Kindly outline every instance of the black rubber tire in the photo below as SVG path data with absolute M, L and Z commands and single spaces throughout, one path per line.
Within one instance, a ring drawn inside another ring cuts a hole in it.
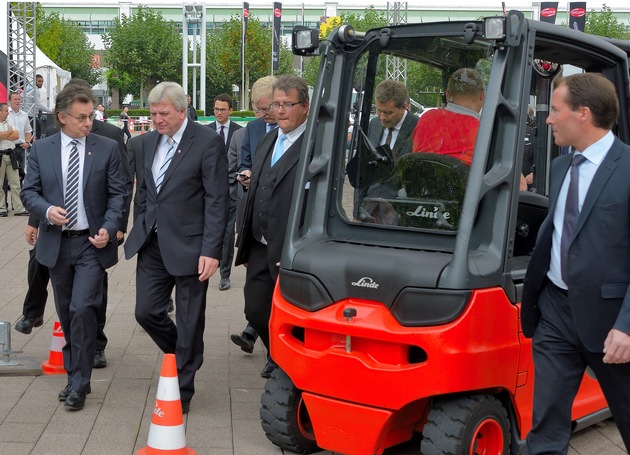
M 261 400 L 260 416 L 262 427 L 268 439 L 278 447 L 300 454 L 310 454 L 321 450 L 317 445 L 310 423 L 310 419 L 302 398 L 302 391 L 297 389 L 289 377 L 280 368 L 276 368 L 267 381 Z
M 510 444 L 510 424 L 506 410 L 497 398 L 487 395 L 473 395 L 473 396 L 443 399 L 439 399 L 435 401 L 429 413 L 423 432 L 423 439 L 421 443 L 421 455 L 473 455 L 477 453 L 474 446 L 475 442 L 475 436 L 479 434 L 483 439 L 482 428 L 486 428 L 492 432 L 492 437 L 498 449 L 494 452 L 488 452 L 488 455 L 508 455 Z

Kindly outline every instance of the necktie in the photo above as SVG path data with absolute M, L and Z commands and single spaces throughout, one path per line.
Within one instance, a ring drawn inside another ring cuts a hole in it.
M 394 128 L 388 128 L 388 133 L 386 138 L 385 145 L 390 146 L 391 148 L 392 136 Z
M 72 148 L 70 152 L 66 183 L 66 189 L 64 201 L 65 209 L 67 213 L 66 217 L 68 220 L 66 227 L 69 230 L 76 226 L 78 213 L 78 194 L 79 172 L 79 155 L 77 146 L 78 142 L 77 140 L 71 140 Z
M 272 153 L 271 166 L 272 166 L 281 158 L 284 152 L 284 143 L 287 138 L 287 136 L 286 135 L 281 133 L 278 137 L 273 154 Z
M 266 131 L 267 133 L 273 130 L 277 127 L 277 124 L 275 123 L 270 123 L 266 124 Z
M 573 239 L 576 226 L 579 214 L 578 202 L 579 188 L 579 167 L 586 159 L 582 154 L 576 152 L 571 163 L 570 174 L 570 181 L 567 194 L 561 241 L 561 273 L 563 280 L 566 284 L 566 277 L 568 249 Z
M 157 191 L 159 193 L 166 172 L 174 154 L 175 142 L 170 136 L 167 140 L 169 147 L 164 160 L 158 171 L 158 176 L 155 182 Z
M 226 127 L 222 125 L 220 129 L 220 136 L 224 143 L 225 143 L 225 138 L 224 129 Z

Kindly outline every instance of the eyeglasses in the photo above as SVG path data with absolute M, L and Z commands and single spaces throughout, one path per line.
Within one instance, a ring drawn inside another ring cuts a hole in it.
M 214 108 L 214 112 L 223 113 L 227 112 L 230 109 L 224 108 Z
M 254 113 L 257 114 L 262 113 L 266 113 L 270 111 L 271 110 L 271 106 L 267 106 L 269 107 L 258 108 L 254 107 L 253 110 Z
M 66 112 L 66 114 L 74 118 L 80 123 L 84 123 L 88 120 L 92 121 L 94 118 L 94 113 L 88 116 L 84 115 L 76 116 L 68 112 Z
M 270 107 L 274 110 L 277 110 L 281 108 L 287 111 L 289 111 L 293 109 L 295 105 L 304 104 L 300 102 L 293 102 L 281 103 L 273 102 Z

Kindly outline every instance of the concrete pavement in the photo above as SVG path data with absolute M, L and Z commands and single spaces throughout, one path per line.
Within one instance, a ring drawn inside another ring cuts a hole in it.
M 88 397 L 85 409 L 79 412 L 67 412 L 57 398 L 57 394 L 66 384 L 66 375 L 40 376 L 0 376 L 0 455 L 131 455 L 146 446 L 161 365 L 161 353 L 149 337 L 136 323 L 133 314 L 135 298 L 135 260 L 125 261 L 120 248 L 120 263 L 109 270 L 109 290 L 108 319 L 105 331 L 110 341 L 106 349 L 108 368 L 93 371 L 92 392 Z M 247 355 L 229 341 L 229 335 L 244 328 L 243 301 L 244 267 L 235 267 L 232 273 L 232 289 L 222 292 L 218 290 L 218 274 L 210 280 L 205 336 L 205 361 L 196 378 L 196 394 L 192 401 L 190 413 L 185 419 L 187 446 L 196 450 L 198 455 L 278 455 L 284 453 L 266 439 L 259 422 L 259 401 L 265 382 L 258 374 L 266 360 L 262 344 L 258 343 L 253 355 Z M 20 316 L 26 288 L 26 270 L 29 248 L 24 239 L 25 218 L 13 216 L 11 211 L 7 218 L 0 218 L 0 321 L 9 321 L 13 324 Z M 569 455 L 620 455 L 626 453 L 614 422 L 610 420 L 573 435 Z M 31 356 L 43 361 L 48 358 L 55 315 L 51 292 L 46 310 L 44 325 L 26 336 L 12 329 L 12 348 L 25 351 L 19 356 Z M 419 454 L 419 440 L 386 451 L 386 455 L 404 455 Z

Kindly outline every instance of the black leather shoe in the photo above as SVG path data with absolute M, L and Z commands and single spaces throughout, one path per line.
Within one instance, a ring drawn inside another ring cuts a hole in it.
M 242 351 L 250 354 L 253 353 L 255 342 L 242 333 L 240 334 L 231 334 L 230 338 L 232 342 L 240 347 Z
M 277 368 L 277 366 L 274 362 L 270 361 L 268 361 L 261 371 L 260 373 L 261 377 L 265 378 L 269 378 L 271 377 L 271 373 Z
M 72 390 L 70 384 L 68 384 L 60 393 L 59 391 L 58 397 L 59 401 L 65 401 L 67 397 L 68 397 Z
M 72 389 L 70 384 L 68 384 L 60 393 L 59 391 L 58 397 L 59 401 L 65 401 L 70 394 L 72 393 Z M 87 394 L 91 393 L 91 388 L 89 388 L 86 393 Z
M 93 364 L 93 368 L 96 369 L 105 368 L 107 365 L 107 360 L 105 355 L 104 350 L 97 350 L 94 357 Z
M 219 289 L 220 291 L 224 291 L 230 289 L 231 285 L 230 280 L 229 278 L 223 278 L 220 280 Z
M 189 413 L 190 407 L 190 401 L 183 401 L 181 402 L 182 408 L 182 413 L 185 415 Z
M 65 407 L 69 410 L 75 411 L 83 409 L 85 404 L 86 398 L 86 392 L 79 392 L 71 390 L 67 397 L 65 401 Z
M 39 327 L 43 325 L 43 315 L 33 318 L 27 318 L 24 316 L 20 317 L 22 318 L 16 322 L 15 326 L 15 330 L 25 334 L 31 334 L 33 327 Z

